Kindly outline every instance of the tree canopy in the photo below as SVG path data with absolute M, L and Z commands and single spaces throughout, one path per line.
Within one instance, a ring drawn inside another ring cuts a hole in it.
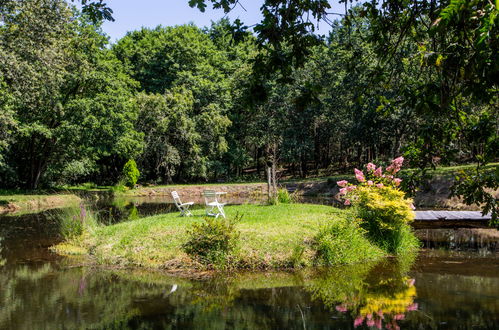
M 462 175 L 454 193 L 467 196 L 469 202 L 487 202 L 487 210 L 497 210 L 495 199 L 484 188 L 497 189 L 499 172 L 485 170 L 487 162 L 498 161 L 498 11 L 495 3 L 487 1 L 398 1 L 392 0 L 364 2 L 350 9 L 341 19 L 332 21 L 328 1 L 304 0 L 283 1 L 266 0 L 261 9 L 264 18 L 251 30 L 239 21 L 222 20 L 204 28 L 189 25 L 149 28 L 132 31 L 112 45 L 99 26 L 102 19 L 112 19 L 112 10 L 102 1 L 82 1 L 82 13 L 61 0 L 2 0 L 0 4 L 0 179 L 1 187 L 24 188 L 48 187 L 92 181 L 103 184 L 116 184 L 124 166 L 131 158 L 137 161 L 143 183 L 191 182 L 229 180 L 256 180 L 267 176 L 266 168 L 273 168 L 273 175 L 307 176 L 337 173 L 373 160 L 381 162 L 403 154 L 417 170 L 407 181 L 408 187 L 431 166 L 474 162 L 479 165 L 476 172 Z M 239 0 L 192 0 L 189 4 L 204 11 L 209 4 L 228 13 Z M 324 20 L 331 25 L 330 33 L 322 38 L 314 33 L 316 20 Z

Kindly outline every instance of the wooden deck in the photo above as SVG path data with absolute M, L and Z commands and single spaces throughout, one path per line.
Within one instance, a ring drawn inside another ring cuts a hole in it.
M 414 228 L 419 229 L 453 228 L 488 228 L 488 222 L 492 219 L 490 215 L 482 216 L 481 211 L 415 211 L 416 215 L 415 220 L 412 224 Z

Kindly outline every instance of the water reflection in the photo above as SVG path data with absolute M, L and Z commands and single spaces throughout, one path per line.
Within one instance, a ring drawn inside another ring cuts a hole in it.
M 415 231 L 422 243 L 424 248 L 454 250 L 474 250 L 484 255 L 499 251 L 499 231 L 495 229 L 471 228 L 459 228 L 455 229 L 419 229 Z
M 399 327 L 412 329 L 421 328 L 493 328 L 499 320 L 499 277 L 467 276 L 452 274 L 439 274 L 420 270 L 415 266 L 416 271 L 406 272 L 409 266 L 391 262 L 288 273 L 266 273 L 230 274 L 202 280 L 190 280 L 168 276 L 164 273 L 126 270 L 109 270 L 84 267 L 73 268 L 63 262 L 55 264 L 45 263 L 28 265 L 4 266 L 0 274 L 0 328 L 10 329 L 105 328 L 181 328 L 204 329 L 237 328 L 337 328 L 372 327 L 394 329 Z
M 389 263 L 385 262 L 377 265 L 363 265 L 335 268 L 333 273 L 328 269 L 321 275 L 311 280 L 307 287 L 312 293 L 312 297 L 321 301 L 328 308 L 344 314 L 348 314 L 354 319 L 353 326 L 357 327 L 363 325 L 380 329 L 384 326 L 388 329 L 395 329 L 399 328 L 398 321 L 405 320 L 407 313 L 418 310 L 418 304 L 414 301 L 416 294 L 415 279 L 407 276 L 408 263 L 404 265 L 394 262 Z
M 190 280 L 169 276 L 163 273 L 132 270 L 116 270 L 77 266 L 81 261 L 59 257 L 47 249 L 59 239 L 59 218 L 81 210 L 49 210 L 35 214 L 0 216 L 0 329 L 77 329 L 81 328 L 114 329 L 190 328 L 201 329 L 244 328 L 273 329 L 280 328 L 293 329 L 336 328 L 347 329 L 372 327 L 397 329 L 446 328 L 450 329 L 469 328 L 494 329 L 499 323 L 499 263 L 496 233 L 482 230 L 426 230 L 418 232 L 426 247 L 434 248 L 422 252 L 414 265 L 410 260 L 301 271 L 293 273 L 280 272 L 266 273 L 225 274 L 208 279 Z M 177 211 L 173 205 L 162 199 L 141 198 L 116 200 L 100 198 L 85 206 L 104 224 L 135 220 L 144 216 Z

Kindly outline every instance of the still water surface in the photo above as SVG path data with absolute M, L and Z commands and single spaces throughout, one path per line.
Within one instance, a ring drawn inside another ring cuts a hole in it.
M 0 216 L 0 329 L 301 329 L 360 329 L 364 328 L 409 329 L 499 329 L 499 260 L 497 241 L 493 232 L 458 230 L 417 232 L 426 247 L 414 261 L 387 260 L 381 263 L 299 271 L 292 273 L 282 272 L 262 273 L 222 274 L 212 278 L 184 279 L 159 272 L 97 268 L 83 265 L 81 261 L 60 257 L 50 252 L 47 248 L 58 240 L 58 218 L 66 213 L 60 210 L 50 210 L 36 214 L 15 216 Z M 172 205 L 161 200 L 147 199 L 128 200 L 99 200 L 88 204 L 104 224 L 133 220 L 144 216 L 173 211 Z

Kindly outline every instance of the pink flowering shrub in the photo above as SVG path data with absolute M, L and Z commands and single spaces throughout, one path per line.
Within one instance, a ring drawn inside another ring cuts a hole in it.
M 407 224 L 414 220 L 413 204 L 411 199 L 405 198 L 405 194 L 399 189 L 402 179 L 395 177 L 401 168 L 404 161 L 403 157 L 398 157 L 384 170 L 372 163 L 367 164 L 365 173 L 359 169 L 355 169 L 356 184 L 350 183 L 345 180 L 336 183 L 341 187 L 340 194 L 344 204 L 356 207 L 362 226 L 373 239 L 383 248 L 391 253 L 398 253 L 404 250 L 415 248 L 418 243 Z

